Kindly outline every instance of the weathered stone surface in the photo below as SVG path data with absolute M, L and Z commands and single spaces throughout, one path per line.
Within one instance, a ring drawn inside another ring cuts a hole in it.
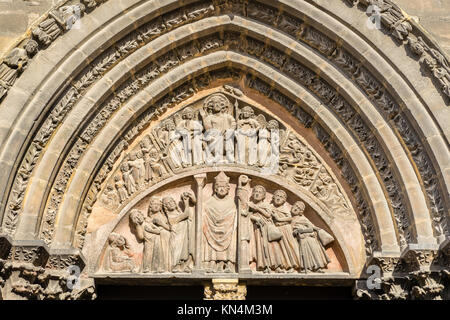
M 390 0 L 330 1 L 205 1 L 71 0 L 58 3 L 37 20 L 37 13 L 49 3 L 45 1 L 15 3 L 3 21 L 3 42 L 9 43 L 15 31 L 35 21 L 26 34 L 17 40 L 0 62 L 0 189 L 0 297 L 4 299 L 92 299 L 96 296 L 94 283 L 151 283 L 205 284 L 205 299 L 245 299 L 246 283 L 304 283 L 330 286 L 355 281 L 356 298 L 385 299 L 448 299 L 450 151 L 448 147 L 450 72 L 447 56 L 416 22 Z M 379 19 L 379 29 L 367 23 Z M 11 22 L 22 16 L 23 26 Z M 366 14 L 367 7 L 379 12 Z

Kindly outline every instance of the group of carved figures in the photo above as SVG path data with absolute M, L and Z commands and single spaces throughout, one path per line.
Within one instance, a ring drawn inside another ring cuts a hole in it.
M 303 215 L 305 208 L 304 202 L 300 201 L 295 202 L 289 210 L 287 203 L 287 193 L 281 189 L 274 192 L 271 203 L 266 202 L 266 191 L 263 186 L 258 185 L 253 188 L 251 199 L 248 203 L 247 215 L 251 222 L 247 239 L 249 243 L 249 262 L 255 262 L 257 270 L 267 273 L 272 271 L 279 272 L 310 271 L 319 272 L 326 268 L 330 260 L 324 247 L 334 240 L 326 231 L 315 226 Z
M 175 170 L 193 165 L 229 163 L 245 164 L 253 166 L 266 167 L 271 165 L 274 157 L 277 157 L 279 150 L 279 123 L 275 120 L 266 121 L 263 114 L 256 116 L 254 111 L 250 106 L 238 107 L 236 102 L 235 119 L 232 115 L 232 105 L 228 98 L 222 93 L 216 93 L 207 97 L 203 103 L 203 107 L 196 110 L 191 107 L 187 107 L 162 123 L 161 127 L 156 129 L 154 137 L 167 160 L 171 169 Z
M 254 110 L 249 106 L 245 106 L 239 110 L 236 105 L 237 120 L 231 114 L 231 103 L 223 93 L 216 93 L 207 97 L 203 103 L 203 107 L 196 111 L 193 107 L 187 107 L 167 120 L 148 134 L 125 156 L 114 177 L 114 181 L 109 183 L 102 195 L 103 204 L 113 209 L 137 191 L 181 169 L 195 165 L 240 164 L 256 167 L 268 174 L 279 174 L 287 177 L 300 186 L 309 190 L 323 201 L 337 214 L 348 212 L 348 206 L 338 187 L 313 152 L 290 131 L 280 128 L 278 121 L 273 119 L 266 122 L 264 114 L 256 116 Z M 196 120 L 199 116 L 203 121 Z
M 141 273 L 153 272 L 157 273 L 170 272 L 188 272 L 192 269 L 194 258 L 194 248 L 195 242 L 194 233 L 195 209 L 196 199 L 194 193 L 184 192 L 181 196 L 184 208 L 183 212 L 175 199 L 169 196 L 162 199 L 155 197 L 150 198 L 147 216 L 141 210 L 135 209 L 131 210 L 129 217 L 132 231 L 138 240 L 144 244 Z M 138 268 L 133 261 L 128 242 L 125 237 L 113 232 L 109 237 L 109 245 L 105 259 L 105 269 L 114 272 L 128 271 L 137 272 Z
M 305 204 L 301 201 L 295 202 L 289 210 L 286 191 L 280 190 L 274 191 L 271 203 L 266 202 L 266 189 L 261 185 L 254 186 L 250 196 L 238 185 L 237 198 L 230 194 L 230 178 L 222 171 L 214 179 L 212 196 L 200 203 L 201 213 L 201 245 L 197 244 L 195 228 L 197 201 L 196 196 L 191 192 L 184 192 L 181 196 L 181 207 L 171 195 L 161 199 L 154 196 L 150 198 L 147 216 L 137 209 L 132 209 L 129 215 L 131 230 L 138 241 L 143 242 L 143 251 L 141 272 L 163 273 L 168 272 L 189 272 L 193 270 L 194 265 L 209 273 L 236 272 L 237 255 L 251 268 L 258 272 L 321 272 L 331 262 L 324 248 L 335 240 L 330 234 L 314 225 L 303 215 Z M 108 272 L 136 272 L 137 268 L 134 264 L 126 239 L 116 233 L 111 233 L 104 266 Z M 200 250 L 201 265 L 195 264 L 196 250 Z M 238 224 L 242 232 L 238 238 Z

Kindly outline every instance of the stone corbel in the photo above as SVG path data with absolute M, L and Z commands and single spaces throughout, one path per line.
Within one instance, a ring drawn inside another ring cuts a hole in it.
M 212 279 L 212 283 L 206 283 L 204 286 L 204 300 L 245 300 L 247 292 L 246 285 L 237 279 Z

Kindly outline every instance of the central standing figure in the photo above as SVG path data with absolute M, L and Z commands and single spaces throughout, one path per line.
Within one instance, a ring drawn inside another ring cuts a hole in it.
M 234 162 L 234 132 L 236 128 L 236 121 L 230 113 L 231 108 L 231 104 L 227 97 L 220 93 L 215 93 L 204 100 L 204 110 L 200 108 L 200 116 L 202 117 L 204 129 L 205 129 L 204 140 L 207 144 L 205 146 L 205 162 L 209 165 L 224 162 Z M 222 159 L 225 151 L 226 160 Z
M 229 194 L 230 188 L 229 179 L 224 172 L 220 172 L 215 178 L 213 189 L 214 189 L 213 196 L 208 199 L 204 204 L 203 227 L 204 238 L 203 243 L 203 260 L 207 272 L 232 272 L 235 270 L 236 256 L 236 240 L 237 210 L 234 197 Z

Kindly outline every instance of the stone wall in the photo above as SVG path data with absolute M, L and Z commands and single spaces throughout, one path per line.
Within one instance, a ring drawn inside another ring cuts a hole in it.
M 34 22 L 45 12 L 51 8 L 52 4 L 60 2 L 57 0 L 0 0 L 0 56 L 7 52 L 9 47 L 12 46 L 16 39 L 26 32 L 27 28 Z M 413 17 L 417 17 L 420 23 L 432 36 L 445 51 L 450 55 L 450 2 L 446 0 L 396 0 L 395 2 L 407 13 Z

